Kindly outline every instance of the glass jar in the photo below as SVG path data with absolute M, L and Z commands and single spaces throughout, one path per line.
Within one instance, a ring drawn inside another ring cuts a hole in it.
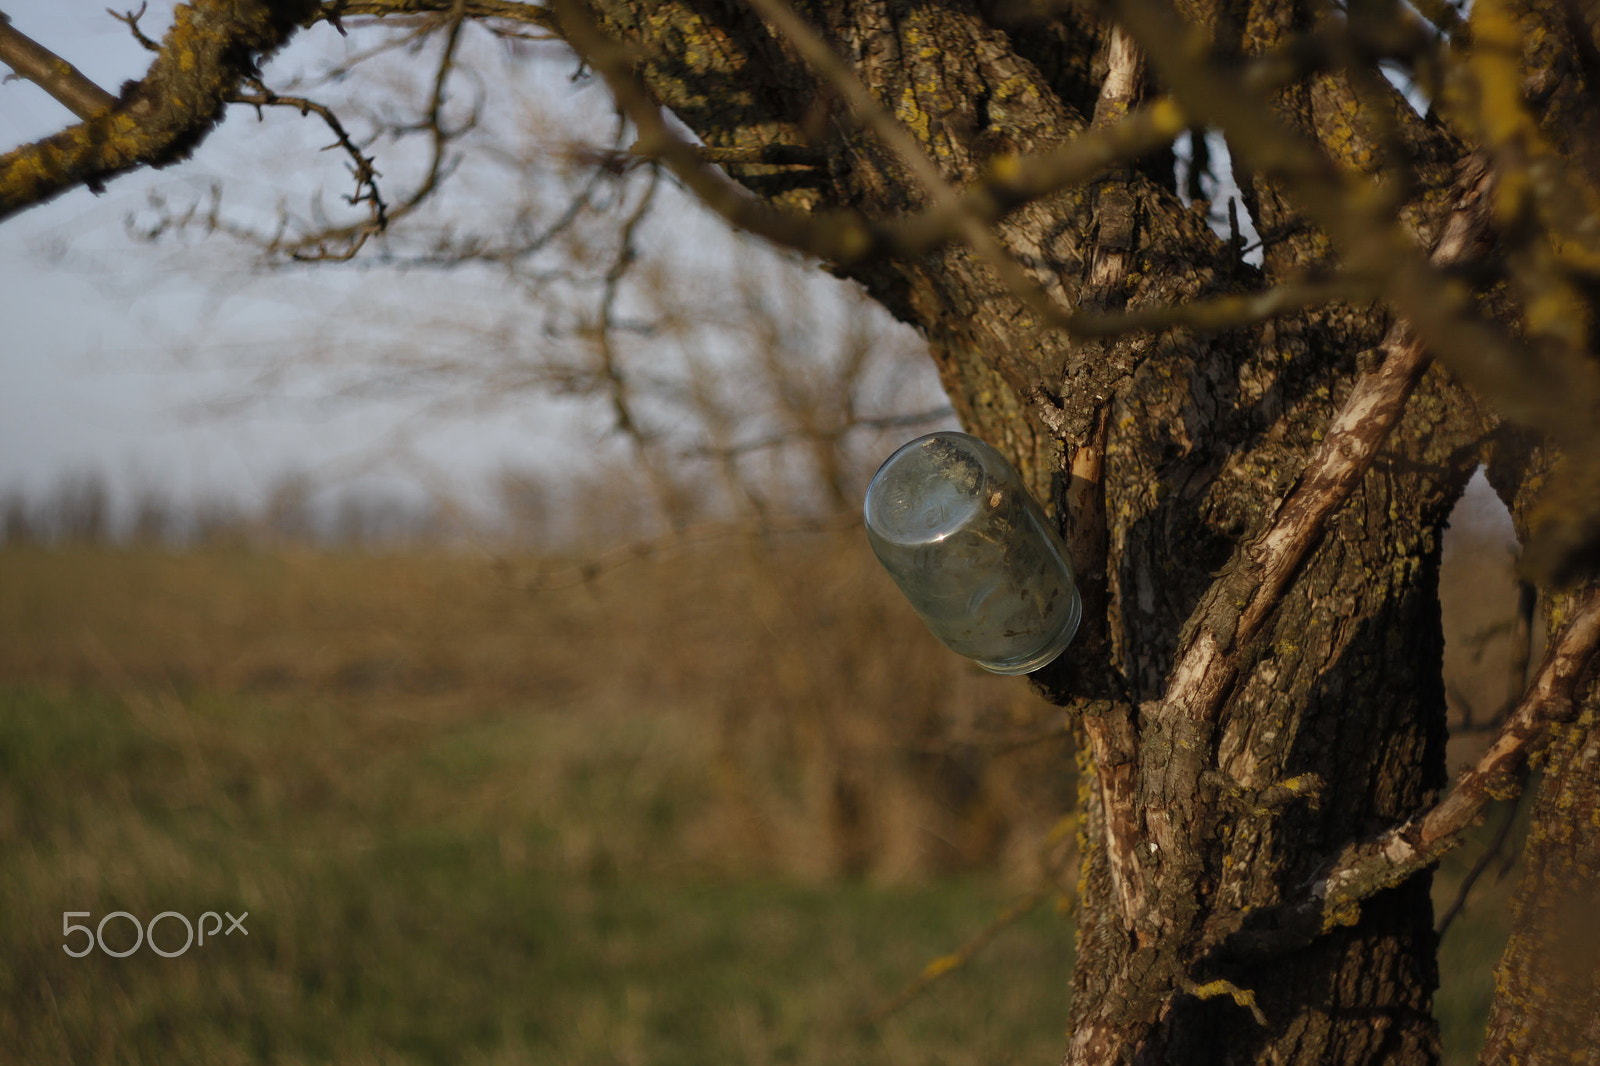
M 882 464 L 869 485 L 864 506 L 866 530 L 874 552 L 933 634 L 945 645 L 996 674 L 1021 674 L 1037 670 L 1061 654 L 1076 633 L 1082 609 L 1063 541 L 1008 461 L 992 447 L 969 434 L 946 431 L 923 436 L 900 447 Z

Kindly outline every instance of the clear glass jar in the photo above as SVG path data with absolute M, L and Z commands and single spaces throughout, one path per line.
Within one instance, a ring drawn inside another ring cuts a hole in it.
M 945 431 L 923 436 L 899 448 L 882 464 L 867 489 L 864 508 L 867 533 L 874 552 L 933 634 L 950 648 L 997 674 L 1023 674 L 1039 669 L 1060 655 L 1075 635 L 1083 610 L 1063 542 L 1010 463 L 997 450 L 969 434 Z

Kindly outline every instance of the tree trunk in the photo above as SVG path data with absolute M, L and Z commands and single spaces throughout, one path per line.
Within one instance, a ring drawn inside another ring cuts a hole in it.
M 1445 731 L 1437 586 L 1440 529 L 1473 467 L 1482 427 L 1476 409 L 1442 369 L 1429 371 L 1388 443 L 1249 652 L 1215 721 L 1174 718 L 1160 704 L 1190 620 L 1239 545 L 1295 480 L 1389 320 L 1381 305 L 1333 305 L 1204 338 L 1179 330 L 1081 342 L 1043 321 L 972 248 L 956 244 L 916 258 L 879 259 L 846 269 L 896 315 L 922 329 L 964 426 L 1003 449 L 1062 517 L 1085 590 L 1085 629 L 1071 652 L 1036 680 L 1055 701 L 1084 711 L 1085 792 L 1070 1062 L 1428 1063 L 1439 1057 L 1430 999 L 1436 980 L 1428 874 L 1421 874 L 1338 916 L 1341 924 L 1303 949 L 1263 958 L 1222 955 L 1219 931 L 1252 911 L 1294 898 L 1317 869 L 1346 846 L 1420 811 L 1442 786 Z M 797 10 L 910 133 L 950 187 L 965 188 L 1013 153 L 1039 153 L 1124 112 L 1143 84 L 1142 68 L 1115 32 L 1072 9 L 1048 23 L 1005 20 L 1006 4 L 876 2 L 796 4 Z M 927 206 L 930 194 L 784 39 L 742 4 L 592 0 L 607 30 L 633 48 L 649 89 L 712 149 L 819 145 L 815 165 L 728 165 L 729 173 L 769 202 L 817 215 L 836 207 L 883 219 Z M 1269 244 L 1259 270 L 1178 198 L 1167 157 L 1028 204 L 995 226 L 999 239 L 1057 306 L 1119 310 L 1258 288 L 1332 259 L 1330 245 L 1269 182 L 1242 175 L 1244 198 Z M 1374 174 L 1393 163 L 1357 111 L 1357 92 L 1337 74 L 1280 95 L 1279 113 L 1348 166 Z M 1418 168 L 1404 217 L 1424 244 L 1434 233 L 1459 147 L 1382 86 L 1363 85 Z M 1247 57 L 1308 22 L 1296 4 L 1262 0 L 1232 13 L 1251 33 L 1220 45 Z

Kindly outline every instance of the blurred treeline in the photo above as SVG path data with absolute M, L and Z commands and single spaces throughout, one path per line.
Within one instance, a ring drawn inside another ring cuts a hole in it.
M 140 490 L 127 500 L 113 493 L 105 476 L 93 472 L 69 475 L 41 492 L 12 488 L 0 494 L 0 542 L 9 545 L 110 545 L 187 548 L 224 544 L 316 544 L 332 547 L 399 547 L 439 542 L 448 537 L 451 523 L 438 505 L 393 493 L 361 489 L 318 493 L 307 477 L 291 475 L 280 479 L 259 504 L 214 495 L 185 500 L 155 489 Z
M 442 510 L 356 496 L 317 503 L 301 482 L 285 483 L 257 513 L 216 507 L 181 510 L 147 498 L 119 514 L 103 481 L 72 479 L 40 499 L 5 498 L 6 551 L 0 554 L 0 677 L 104 688 L 332 699 L 357 714 L 434 716 L 512 707 L 572 717 L 572 729 L 607 731 L 606 722 L 671 722 L 673 753 L 639 752 L 635 775 L 670 775 L 683 786 L 681 838 L 655 837 L 650 846 L 688 862 L 825 877 L 850 873 L 904 879 L 943 871 L 1002 868 L 1031 886 L 1062 843 L 1049 832 L 1073 804 L 1073 761 L 1065 721 L 1020 681 L 986 674 L 936 645 L 871 558 L 853 511 L 716 521 L 661 533 L 645 511 L 619 523 L 618 508 L 636 489 L 625 480 L 577 493 L 607 517 L 590 538 L 540 548 L 538 532 L 514 520 L 539 488 L 510 475 L 501 478 L 504 513 L 468 535 Z

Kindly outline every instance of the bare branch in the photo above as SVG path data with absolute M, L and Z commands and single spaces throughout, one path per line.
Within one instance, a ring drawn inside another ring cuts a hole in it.
M 888 143 L 928 190 L 932 204 L 923 212 L 897 220 L 874 220 L 846 211 L 806 216 L 775 210 L 754 198 L 709 164 L 723 159 L 673 132 L 632 71 L 632 58 L 624 46 L 605 37 L 582 10 L 563 3 L 563 27 L 569 41 L 606 80 L 621 107 L 641 132 L 633 153 L 658 158 L 705 203 L 733 225 L 780 244 L 843 266 L 882 256 L 917 256 L 959 239 L 971 243 L 1002 276 L 1009 289 L 1046 322 L 1084 338 L 1175 326 L 1217 331 L 1330 300 L 1371 297 L 1373 288 L 1352 278 L 1307 284 L 1261 294 L 1226 297 L 1186 307 L 1143 308 L 1121 316 L 1097 310 L 1069 311 L 1050 304 L 1043 291 L 998 244 L 987 228 L 1021 206 L 1164 146 L 1188 127 L 1189 120 L 1172 97 L 1133 107 L 1140 60 L 1130 38 L 1115 52 L 1093 126 L 1060 148 L 1030 157 L 999 156 L 982 179 L 958 194 L 950 188 L 910 136 L 861 85 L 847 65 L 778 0 L 750 0 L 848 100 L 862 122 Z M 1342 54 L 1345 43 L 1324 34 L 1296 40 L 1235 73 L 1245 92 L 1258 95 Z M 799 147 L 781 161 L 804 165 L 812 157 Z M 1095 277 L 1112 277 L 1110 260 L 1102 256 Z
M 940 979 L 959 970 L 994 940 L 1004 930 L 1029 915 L 1057 890 L 1050 877 L 1028 894 L 1006 908 L 953 952 L 931 960 L 916 977 L 897 992 L 857 1018 L 858 1025 L 877 1025 L 912 1002 Z
M 247 82 L 255 91 L 250 94 L 234 93 L 228 101 L 256 107 L 258 112 L 265 106 L 279 106 L 295 108 L 303 116 L 313 113 L 319 116 L 335 135 L 335 145 L 351 157 L 351 172 L 356 184 L 356 191 L 345 199 L 352 205 L 367 203 L 370 209 L 369 226 L 357 242 L 353 243 L 349 254 L 353 255 L 365 241 L 367 233 L 380 232 L 388 225 L 388 208 L 377 185 L 378 173 L 374 166 L 375 158 L 367 155 L 354 143 L 338 118 L 327 106 L 302 97 L 281 96 L 266 87 L 259 79 L 251 78 Z
M 825 162 L 825 155 L 820 150 L 804 145 L 773 144 L 746 147 L 734 146 L 696 146 L 699 157 L 703 162 L 720 166 L 733 165 L 752 165 L 802 167 L 816 167 Z M 652 157 L 642 153 L 635 148 L 627 151 L 591 151 L 579 153 L 579 157 L 601 168 L 620 173 L 654 161 Z
M 898 415 L 854 418 L 839 431 L 840 435 L 860 430 L 878 430 L 908 428 L 923 426 L 953 417 L 954 409 L 948 405 L 922 411 Z M 686 449 L 679 454 L 687 458 L 731 458 L 786 445 L 806 437 L 804 432 L 783 432 L 767 435 L 747 442 L 719 447 L 699 447 Z
M 452 12 L 441 57 L 435 72 L 428 111 L 417 128 L 428 132 L 432 144 L 428 170 L 417 187 L 395 209 L 377 211 L 368 222 L 306 237 L 289 254 L 298 261 L 347 260 L 354 257 L 369 238 L 382 230 L 394 219 L 408 214 L 433 194 L 447 173 L 446 157 L 450 143 L 476 121 L 475 116 L 460 129 L 447 130 L 442 119 L 447 85 L 454 63 L 466 14 L 464 0 L 457 0 L 451 7 Z M 344 243 L 345 247 L 337 251 L 328 251 L 329 243 Z
M 1520 802 L 1507 803 L 1503 811 L 1500 824 L 1478 860 L 1463 878 L 1453 901 L 1436 923 L 1435 936 L 1443 938 L 1455 920 L 1463 911 L 1473 887 L 1487 870 L 1502 854 L 1516 824 L 1521 807 Z M 1517 787 L 1520 794 L 1525 785 L 1526 767 L 1518 775 Z
M 98 190 L 103 182 L 138 166 L 167 164 L 187 156 L 220 120 L 227 96 L 252 72 L 259 59 L 284 44 L 316 6 L 312 0 L 198 0 L 177 9 L 176 19 L 146 77 L 127 91 L 115 105 L 60 133 L 0 156 L 0 220 L 80 185 Z
M 710 523 L 677 529 L 666 536 L 640 540 L 625 544 L 589 559 L 567 564 L 545 564 L 530 578 L 512 580 L 513 586 L 524 592 L 535 593 L 577 586 L 594 580 L 610 571 L 641 560 L 668 558 L 677 552 L 697 545 L 751 535 L 770 536 L 838 531 L 859 526 L 861 519 L 857 514 L 851 513 L 820 518 L 803 518 L 755 524 L 745 521 Z M 498 564 L 503 573 L 510 575 L 515 569 L 509 559 L 498 559 Z
M 1163 711 L 1194 721 L 1214 721 L 1236 680 L 1243 652 L 1279 602 L 1294 573 L 1321 536 L 1324 521 L 1344 502 L 1371 464 L 1390 429 L 1396 423 L 1427 362 L 1422 343 L 1404 320 L 1393 325 L 1380 347 L 1383 363 L 1359 378 L 1292 491 L 1284 499 L 1263 531 L 1240 549 L 1195 616 L 1197 620 L 1171 678 L 1163 702 Z M 1493 175 L 1479 162 L 1465 168 L 1457 187 L 1456 206 L 1434 250 L 1433 260 L 1440 265 L 1456 264 L 1474 256 L 1489 234 L 1488 199 Z
M 1183 32 L 1184 21 L 1165 0 L 1122 0 L 1118 9 L 1176 92 L 1204 113 L 1199 116 L 1224 128 L 1235 151 L 1250 164 L 1279 177 L 1336 242 L 1349 268 L 1382 280 L 1387 294 L 1432 348 L 1509 416 L 1524 424 L 1550 429 L 1573 441 L 1587 436 L 1600 395 L 1600 374 L 1590 367 L 1542 360 L 1484 321 L 1473 306 L 1471 290 L 1425 264 L 1396 218 L 1392 203 L 1380 188 L 1344 173 L 1304 137 L 1286 128 L 1272 114 L 1265 100 L 1205 57 L 1196 57 Z
M 116 104 L 116 98 L 98 86 L 70 64 L 13 27 L 9 16 L 0 11 L 0 62 L 10 67 L 17 76 L 35 83 L 79 118 L 87 121 Z
M 591 334 L 599 365 L 597 376 L 607 390 L 615 420 L 615 428 L 627 437 L 634 449 L 636 459 L 644 468 L 661 507 L 674 530 L 683 530 L 689 517 L 680 493 L 655 444 L 654 435 L 643 425 L 634 408 L 631 385 L 618 357 L 613 333 L 615 326 L 614 315 L 622 281 L 637 260 L 636 238 L 638 230 L 654 204 L 660 176 L 659 169 L 653 169 L 645 191 L 622 225 L 616 255 L 604 278 L 601 300 Z
M 509 0 L 467 0 L 459 5 L 455 0 L 332 0 L 322 4 L 313 19 L 332 22 L 349 17 L 369 16 L 378 18 L 412 16 L 460 11 L 465 17 L 475 19 L 495 19 L 536 26 L 549 31 L 553 40 L 559 35 L 559 25 L 549 7 Z
M 293 218 L 284 210 L 275 229 L 267 232 L 225 221 L 215 206 L 203 220 L 209 230 L 221 232 L 257 248 L 268 257 L 284 257 L 299 262 L 341 262 L 353 259 L 371 238 L 386 231 L 391 224 L 413 212 L 436 193 L 452 170 L 451 146 L 477 123 L 477 112 L 452 127 L 444 121 L 444 105 L 466 16 L 458 12 L 452 19 L 431 15 L 401 42 L 412 42 L 445 27 L 445 41 L 433 77 L 426 111 L 413 123 L 392 129 L 394 133 L 426 132 L 430 143 L 427 168 L 417 185 L 393 204 L 384 199 L 377 185 L 376 157 L 368 155 L 353 139 L 330 108 L 302 96 L 282 96 L 253 76 L 245 81 L 255 92 L 230 94 L 228 101 L 253 107 L 286 106 L 321 117 L 335 135 L 335 145 L 349 155 L 356 191 L 344 198 L 352 205 L 368 204 L 367 215 L 358 222 L 310 225 Z M 194 211 L 176 215 L 164 215 L 143 231 L 146 238 L 193 222 Z M 396 45 L 392 41 L 368 55 Z
M 1174 328 L 1188 329 L 1200 334 L 1215 333 L 1244 327 L 1287 313 L 1336 301 L 1361 302 L 1378 298 L 1380 293 L 1375 285 L 1355 277 L 1344 276 L 1335 278 L 1280 285 L 1260 292 L 1224 295 L 1184 304 L 1141 307 L 1121 312 L 1080 311 L 1072 315 L 1070 330 L 1079 338 L 1113 336 L 1141 330 L 1159 331 Z
M 1071 315 L 1054 304 L 1040 284 L 1027 274 L 982 218 L 962 210 L 961 198 L 906 128 L 888 112 L 855 75 L 854 71 L 805 22 L 798 18 L 784 0 L 748 0 L 805 59 L 829 85 L 841 93 L 858 120 L 879 138 L 922 186 L 934 208 L 947 213 L 954 225 L 954 234 L 967 243 L 975 254 L 996 273 L 1008 291 L 1045 321 L 1066 327 Z M 1028 395 L 1025 367 L 1015 365 L 1007 353 L 997 352 L 995 356 L 1020 397 Z
M 138 11 L 118 12 L 113 9 L 108 9 L 108 13 L 114 18 L 126 24 L 137 43 L 148 51 L 159 52 L 161 46 L 145 34 L 139 26 L 139 21 L 144 15 L 147 9 L 147 2 L 142 0 Z
M 1542 666 L 1493 744 L 1438 805 L 1369 841 L 1351 847 L 1314 880 L 1304 898 L 1291 905 L 1250 914 L 1241 924 L 1235 915 L 1228 922 L 1236 927 L 1215 930 L 1208 938 L 1217 957 L 1230 959 L 1253 958 L 1291 950 L 1334 928 L 1359 922 L 1362 902 L 1378 892 L 1398 884 L 1461 843 L 1461 832 L 1476 821 L 1490 800 L 1515 797 L 1530 746 L 1552 723 L 1570 717 L 1580 682 L 1600 646 L 1600 588 L 1591 588 L 1576 596 L 1568 610 L 1566 625 L 1548 648 Z
M 903 220 L 885 222 L 842 211 L 805 215 L 776 210 L 758 200 L 704 160 L 700 147 L 673 132 L 631 68 L 633 59 L 626 47 L 606 37 L 581 8 L 567 0 L 556 0 L 565 38 L 606 81 L 621 108 L 640 130 L 635 152 L 660 159 L 705 204 L 731 224 L 773 242 L 843 266 L 884 255 L 924 255 L 960 237 L 964 226 L 993 223 L 1022 205 L 1057 190 L 1086 181 L 1107 167 L 1165 146 L 1189 124 L 1175 102 L 1165 98 L 1105 130 L 1084 134 L 1058 149 L 1029 159 L 1000 156 L 987 176 L 948 205 L 935 207 Z

